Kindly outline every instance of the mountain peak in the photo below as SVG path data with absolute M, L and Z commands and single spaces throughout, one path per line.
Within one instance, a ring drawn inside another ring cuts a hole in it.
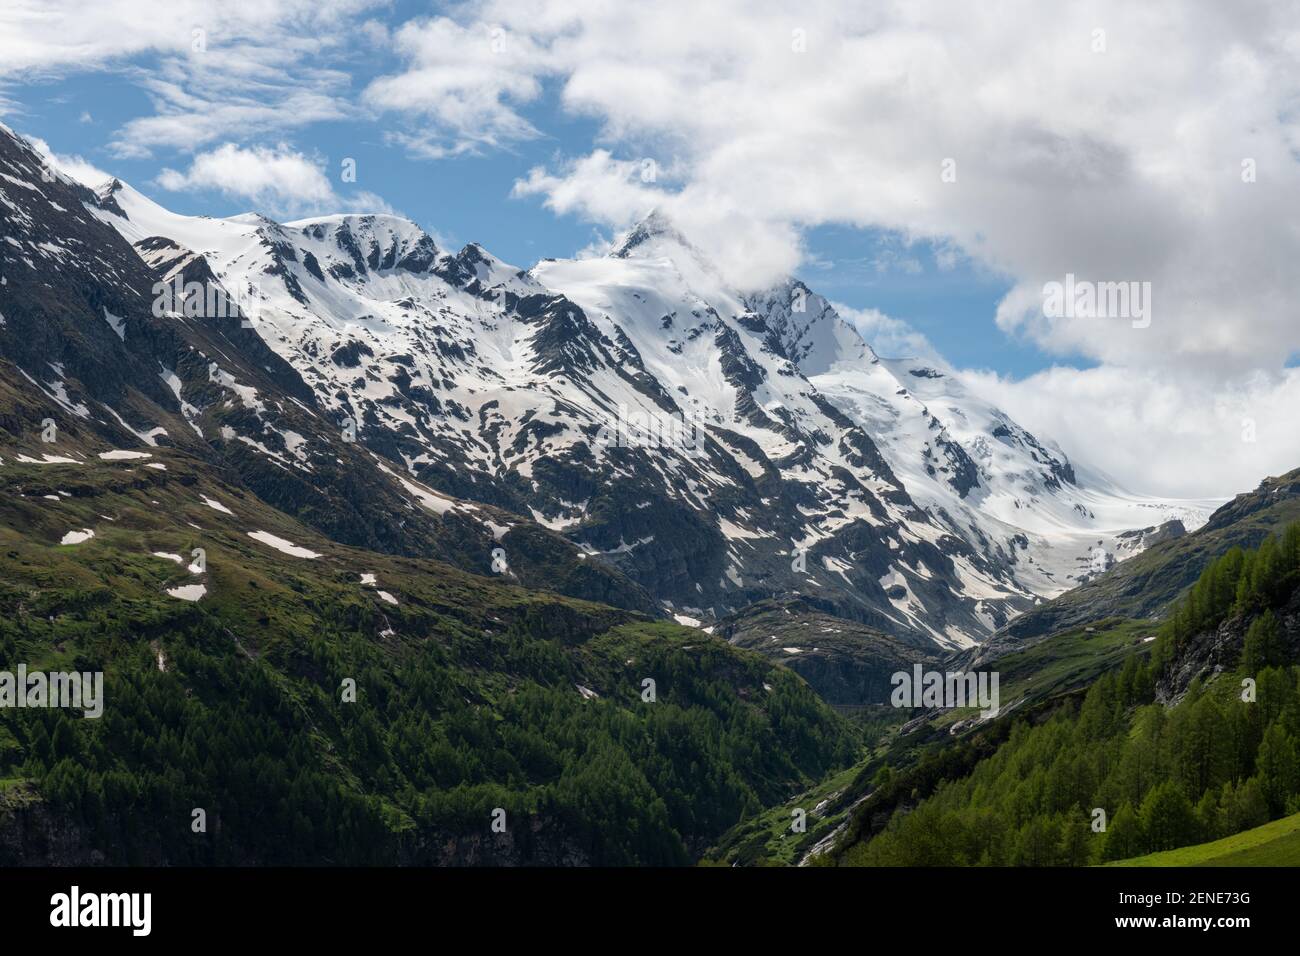
M 667 242 L 673 243 L 692 251 L 695 250 L 667 215 L 658 209 L 653 209 L 626 233 L 611 252 L 610 256 L 614 258 L 629 258 L 636 255 L 644 255 L 647 250 Z
M 477 242 L 466 243 L 456 254 L 447 254 L 438 268 L 439 274 L 455 285 L 462 286 L 476 282 L 480 288 L 490 288 L 504 283 L 515 287 L 517 282 L 524 279 L 524 273 L 518 268 L 503 261 Z M 530 280 L 523 285 L 531 289 Z
M 331 234 L 350 234 L 357 237 L 373 237 L 381 240 L 418 241 L 426 238 L 432 242 L 431 237 L 415 222 L 405 217 L 386 213 L 338 213 L 300 219 L 284 223 L 284 228 L 320 237 Z

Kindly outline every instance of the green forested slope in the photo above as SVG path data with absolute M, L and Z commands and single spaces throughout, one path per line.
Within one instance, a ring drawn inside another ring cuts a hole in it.
M 1108 865 L 1127 867 L 1171 866 L 1300 866 L 1300 814 L 1295 814 L 1216 841 L 1114 862 Z
M 958 764 L 926 779 L 918 770 L 878 776 L 873 793 L 858 810 L 837 859 L 840 863 L 867 865 L 1075 865 L 1127 858 L 1229 836 L 1300 809 L 1300 666 L 1300 524 L 1249 552 L 1233 549 L 1210 564 L 1162 629 L 1149 657 L 1138 650 L 1122 666 L 1095 681 L 1079 703 L 1069 697 L 1047 717 L 1011 718 L 1008 738 L 970 768 Z M 1106 830 L 1093 831 L 1094 809 L 1106 811 Z M 996 743 L 995 728 L 982 733 Z M 953 750 L 974 746 L 979 736 Z
M 99 720 L 63 710 L 0 709 L 0 863 L 686 863 L 725 828 L 794 793 L 853 757 L 847 728 L 796 675 L 699 632 L 596 604 L 526 590 L 429 561 L 385 556 L 336 545 L 213 477 L 190 460 L 156 450 L 153 470 L 136 461 L 66 465 L 4 464 L 0 513 L 0 669 L 104 670 L 106 703 Z M 317 559 L 288 555 L 248 535 L 262 530 L 319 554 Z M 157 552 L 189 559 L 193 548 L 204 548 L 207 568 L 199 575 Z M 207 591 L 197 603 L 170 596 L 167 590 L 199 582 Z M 93 529 L 94 538 L 63 546 L 63 534 Z M 494 808 L 506 810 L 506 833 L 490 829 Z M 195 808 L 206 811 L 206 832 L 193 832 Z M 343 701 L 344 680 L 355 680 L 356 702 Z M 655 700 L 644 700 L 644 680 L 655 681 Z

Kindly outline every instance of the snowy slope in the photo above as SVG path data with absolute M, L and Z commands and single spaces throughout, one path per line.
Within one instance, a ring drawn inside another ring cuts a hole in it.
M 868 426 L 915 499 L 931 511 L 947 513 L 958 527 L 974 527 L 1012 552 L 1024 552 L 1015 577 L 1037 596 L 1053 597 L 1142 549 L 1142 536 L 1132 532 L 1177 521 L 1188 531 L 1202 524 L 1219 502 L 1211 500 L 1166 501 L 1124 492 L 1102 476 L 1079 475 L 1060 450 L 1041 442 L 998 409 L 968 392 L 947 365 L 932 358 L 880 360 L 865 368 L 857 361 L 837 363 L 811 379 L 823 392 Z
M 732 290 L 662 216 L 648 216 L 607 257 L 545 261 L 524 273 L 473 244 L 449 253 L 411 221 L 389 216 L 334 216 L 280 224 L 252 214 L 225 220 L 176 216 L 116 180 L 102 189 L 95 212 L 155 261 L 201 257 L 223 287 L 232 290 L 264 342 L 297 370 L 335 422 L 412 478 L 449 495 L 490 503 L 545 524 L 625 571 L 660 600 L 665 610 L 705 622 L 765 597 L 802 592 L 836 612 L 921 643 L 968 646 L 1041 598 L 1054 595 L 1144 546 L 1142 532 L 1175 520 L 1194 527 L 1210 510 L 1200 502 L 1165 503 L 1125 494 L 1099 480 L 1083 484 L 1063 454 L 964 389 L 942 363 L 880 359 L 822 298 L 793 280 L 757 296 Z

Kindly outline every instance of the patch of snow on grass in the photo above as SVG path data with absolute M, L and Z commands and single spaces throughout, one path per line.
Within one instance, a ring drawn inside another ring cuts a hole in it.
M 63 456 L 53 455 L 47 453 L 43 455 L 43 460 L 34 459 L 22 454 L 18 455 L 16 460 L 21 463 L 34 464 L 84 464 L 81 461 Z
M 253 532 L 247 532 L 250 537 L 291 556 L 310 559 L 319 558 L 321 555 L 308 549 L 295 545 L 291 542 L 270 533 L 261 530 Z
M 190 601 L 197 601 L 203 597 L 206 593 L 206 586 L 202 584 L 189 584 L 167 589 L 166 593 L 170 596 L 183 600 Z
M 98 457 L 102 460 L 109 461 L 134 460 L 152 458 L 151 454 L 136 451 L 124 450 L 113 450 L 105 452 L 99 453 Z
M 205 495 L 201 495 L 203 503 L 209 507 L 220 512 L 233 516 L 233 512 L 223 504 Z

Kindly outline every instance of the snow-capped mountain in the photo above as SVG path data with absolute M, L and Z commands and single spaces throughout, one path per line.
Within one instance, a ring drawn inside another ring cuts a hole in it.
M 1130 496 L 1075 469 L 1063 454 L 963 387 L 939 360 L 881 359 L 820 295 L 793 279 L 755 295 L 732 290 L 670 222 L 652 213 L 604 257 L 543 261 L 527 271 L 505 264 L 477 244 L 446 251 L 414 223 L 394 216 L 343 215 L 280 223 L 253 214 L 224 219 L 175 215 L 117 180 L 79 198 L 81 209 L 131 243 L 154 284 L 152 318 L 201 327 L 223 300 L 237 304 L 239 333 L 204 352 L 209 384 L 235 412 L 221 419 L 221 440 L 308 484 L 340 456 L 333 435 L 351 435 L 367 453 L 348 466 L 369 469 L 435 512 L 487 506 L 565 536 L 593 567 L 613 567 L 642 586 L 666 613 L 699 625 L 768 597 L 802 594 L 828 610 L 922 645 L 969 646 L 1042 598 L 1056 595 L 1144 546 L 1147 538 L 1201 523 L 1208 507 Z M 309 392 L 273 406 L 262 399 L 251 376 L 286 373 Z M 137 300 L 108 310 L 104 325 L 126 344 L 141 327 Z M 177 413 L 202 436 L 206 405 L 176 389 Z M 499 544 L 513 520 L 499 517 Z
M 78 473 L 107 459 L 152 462 L 122 469 L 143 486 L 192 482 L 198 472 L 236 498 L 251 495 L 341 543 L 395 555 L 436 558 L 514 583 L 642 611 L 660 609 L 646 592 L 611 565 L 589 559 L 575 544 L 524 516 L 438 493 L 410 477 L 399 459 L 390 460 L 355 440 L 355 430 L 336 423 L 298 371 L 271 349 L 239 309 L 240 290 L 227 294 L 211 269 L 212 250 L 194 252 L 156 234 L 134 246 L 103 219 L 126 224 L 110 190 L 99 195 L 50 168 L 29 144 L 0 126 L 0 467 L 40 468 L 41 480 L 76 489 Z M 257 248 L 281 227 L 252 217 L 236 222 L 195 221 L 230 249 Z M 227 508 L 215 520 L 238 525 L 239 515 Z
M 658 216 L 651 215 L 604 258 L 542 262 L 531 272 L 546 285 L 566 293 L 611 337 L 627 336 L 648 371 L 681 398 L 689 415 L 740 434 L 762 452 L 757 459 L 815 500 L 800 502 L 792 537 L 818 555 L 821 573 L 805 575 L 801 592 L 818 595 L 826 580 L 868 566 L 892 608 L 885 614 L 944 643 L 960 643 L 1000 626 L 1016 609 L 1074 587 L 1154 540 L 1202 524 L 1215 502 L 1170 502 L 1124 493 L 1101 477 L 1082 483 L 1061 450 L 1045 445 L 1000 410 L 965 389 L 942 360 L 881 359 L 825 299 L 793 279 L 755 296 L 728 290 L 685 239 Z M 973 628 L 944 607 L 931 586 L 935 570 L 980 623 Z M 880 525 L 880 509 L 893 529 L 875 555 L 852 530 L 857 523 Z M 935 544 L 948 560 L 941 569 L 913 552 L 920 543 Z M 763 523 L 737 521 L 742 531 L 763 531 Z M 733 553 L 741 567 L 747 556 L 737 548 Z

